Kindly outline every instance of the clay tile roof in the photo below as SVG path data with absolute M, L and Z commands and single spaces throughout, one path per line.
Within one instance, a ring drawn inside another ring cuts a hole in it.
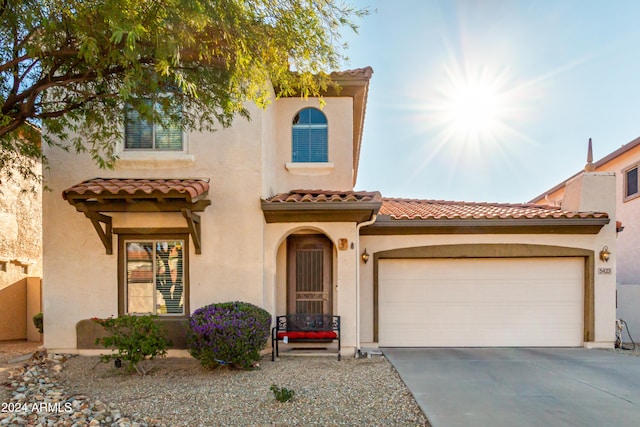
M 115 178 L 106 179 L 96 178 L 75 185 L 63 191 L 62 197 L 66 200 L 75 200 L 80 199 L 84 200 L 98 198 L 167 198 L 182 199 L 189 202 L 193 202 L 208 194 L 209 184 L 206 180 L 200 179 L 137 179 Z
M 373 71 L 372 67 L 368 66 L 367 67 L 357 68 L 356 69 L 337 71 L 332 73 L 332 76 L 351 76 L 353 77 L 361 75 L 368 78 L 372 77 Z
M 466 202 L 431 200 L 384 198 L 379 214 L 386 215 L 396 220 L 439 220 L 462 219 L 539 219 L 552 218 L 556 219 L 563 218 L 608 218 L 607 213 L 591 212 L 575 212 L 563 210 L 557 207 L 531 204 L 514 204 Z
M 276 195 L 265 200 L 267 203 L 331 203 L 354 202 L 381 202 L 382 198 L 380 192 L 350 191 L 337 191 L 315 190 L 293 190 L 293 191 Z

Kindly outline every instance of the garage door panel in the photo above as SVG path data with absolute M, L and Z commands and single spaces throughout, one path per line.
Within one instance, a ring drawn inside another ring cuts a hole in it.
M 583 315 L 583 260 L 579 258 L 547 258 L 520 259 L 441 259 L 379 260 L 379 341 L 381 346 L 578 346 L 582 345 Z

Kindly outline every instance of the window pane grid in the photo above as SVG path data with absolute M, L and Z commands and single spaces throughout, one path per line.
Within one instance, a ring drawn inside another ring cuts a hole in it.
M 626 173 L 626 192 L 625 196 L 628 197 L 632 196 L 638 193 L 638 167 L 630 169 Z
M 326 116 L 318 110 L 313 108 L 307 108 L 298 113 L 294 119 L 292 127 L 292 162 L 328 162 L 328 133 Z
M 156 314 L 184 314 L 184 274 L 183 267 L 184 261 L 182 249 L 185 241 L 181 240 L 168 241 L 164 240 L 137 240 L 126 242 L 126 256 L 125 260 L 126 272 L 126 296 L 127 306 L 125 311 L 129 314 L 151 313 Z
M 125 109 L 125 149 L 129 150 L 172 151 L 183 151 L 183 132 L 179 126 L 163 126 L 141 119 L 139 113 L 128 105 Z M 152 104 L 152 100 L 143 100 L 149 107 L 153 107 L 158 115 L 162 115 L 163 113 L 158 103 Z M 175 112 L 181 116 L 181 109 Z

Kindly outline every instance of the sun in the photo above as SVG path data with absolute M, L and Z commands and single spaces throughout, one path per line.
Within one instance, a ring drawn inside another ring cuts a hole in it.
M 505 95 L 500 86 L 500 76 L 493 76 L 484 71 L 479 73 L 449 74 L 449 81 L 443 90 L 443 97 L 440 111 L 442 120 L 450 135 L 460 138 L 477 140 L 495 136 L 501 127 L 505 117 Z
M 512 74 L 508 66 L 492 66 L 488 64 L 474 64 L 469 61 L 458 60 L 443 64 L 439 74 L 436 69 L 432 74 L 435 78 L 432 85 L 414 94 L 420 112 L 412 117 L 419 125 L 415 135 L 417 139 L 423 141 L 420 150 L 422 161 L 416 171 L 421 170 L 429 164 L 448 164 L 448 170 L 452 175 L 461 169 L 475 168 L 481 170 L 494 164 L 497 159 L 502 159 L 503 163 L 524 146 L 536 143 L 518 129 L 519 125 L 530 118 L 532 113 L 531 103 L 539 96 L 537 81 L 525 81 Z
M 462 87 L 456 90 L 451 99 L 449 111 L 452 126 L 460 132 L 467 133 L 481 133 L 490 131 L 495 127 L 499 112 L 498 107 L 498 97 L 490 88 L 484 85 L 476 85 Z

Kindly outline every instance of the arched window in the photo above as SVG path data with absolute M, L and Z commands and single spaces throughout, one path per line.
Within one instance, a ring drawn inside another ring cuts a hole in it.
M 297 113 L 293 120 L 292 127 L 292 162 L 328 162 L 328 142 L 327 119 L 325 115 L 319 110 L 314 108 L 305 108 Z

